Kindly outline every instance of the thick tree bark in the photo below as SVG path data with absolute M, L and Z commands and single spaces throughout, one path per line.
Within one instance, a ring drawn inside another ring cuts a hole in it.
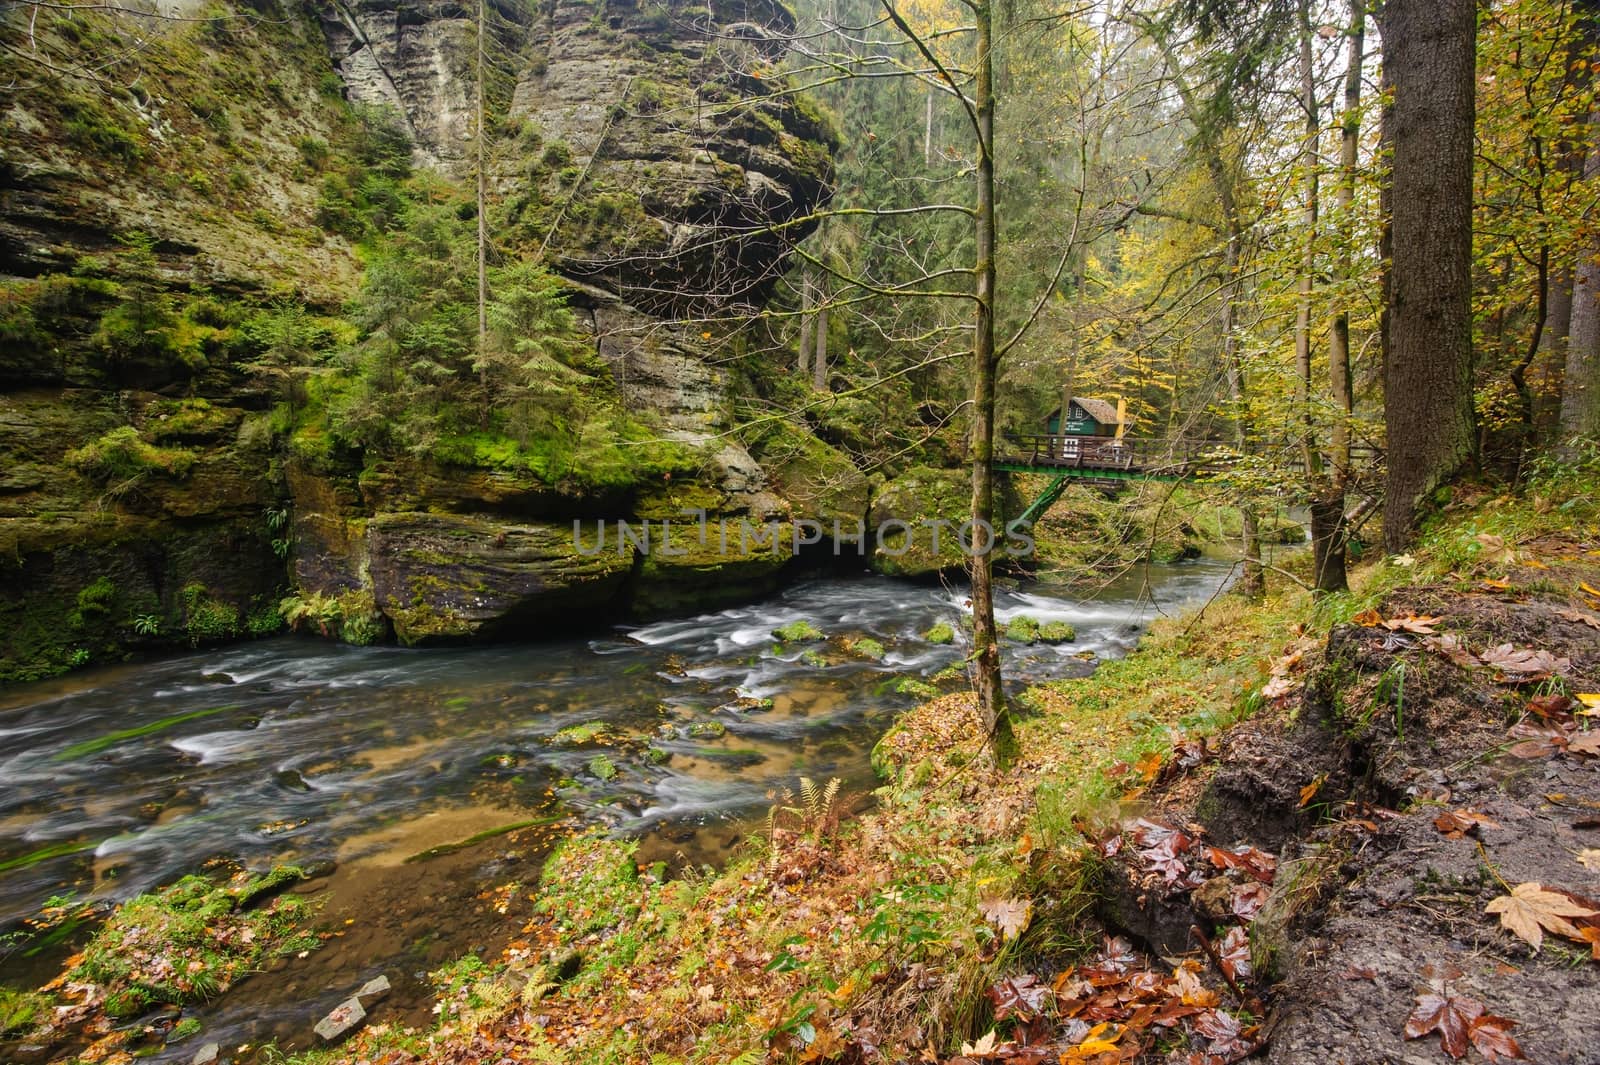
M 1002 685 L 999 643 L 993 602 L 993 537 L 986 534 L 993 522 L 993 455 L 997 357 L 995 342 L 996 242 L 994 151 L 994 93 L 992 52 L 993 8 L 983 2 L 974 8 L 976 31 L 974 100 L 978 129 L 975 290 L 976 302 L 974 344 L 973 407 L 970 444 L 972 477 L 971 515 L 973 544 L 970 569 L 974 627 L 973 647 L 974 683 L 982 721 L 999 763 L 1009 759 L 1014 743 Z
M 1385 68 L 1394 85 L 1392 174 L 1392 273 L 1388 293 L 1390 348 L 1385 369 L 1388 462 L 1384 522 L 1385 548 L 1394 553 L 1405 551 L 1414 538 L 1421 504 L 1435 489 L 1451 480 L 1474 455 L 1471 324 L 1472 179 L 1474 159 L 1476 0 L 1388 0 L 1381 10 Z
M 1347 304 L 1349 284 L 1354 275 L 1354 207 L 1359 155 L 1362 66 L 1364 57 L 1366 0 L 1351 0 L 1347 63 L 1340 126 L 1340 173 L 1334 192 L 1335 238 L 1335 274 L 1341 294 L 1334 310 L 1329 332 L 1329 387 L 1336 413 L 1330 439 L 1330 471 L 1322 490 L 1313 499 L 1311 509 L 1314 586 L 1320 592 L 1339 592 L 1347 590 L 1347 532 L 1345 508 L 1350 475 L 1352 420 L 1354 405 L 1350 351 L 1350 316 Z
M 1560 422 L 1564 452 L 1570 455 L 1579 439 L 1600 440 L 1600 235 L 1591 235 L 1581 248 L 1574 265 L 1570 315 L 1570 331 L 1567 342 Z M 1591 141 L 1584 169 L 1585 181 L 1600 178 L 1600 109 L 1591 116 L 1589 125 Z

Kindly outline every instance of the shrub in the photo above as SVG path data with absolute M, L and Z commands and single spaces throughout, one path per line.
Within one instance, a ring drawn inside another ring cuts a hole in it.
M 157 474 L 180 480 L 188 476 L 196 460 L 195 454 L 187 449 L 157 447 L 145 441 L 133 426 L 122 426 L 109 431 L 96 440 L 68 452 L 64 457 L 66 464 L 80 473 L 102 484 L 134 481 L 148 475 Z

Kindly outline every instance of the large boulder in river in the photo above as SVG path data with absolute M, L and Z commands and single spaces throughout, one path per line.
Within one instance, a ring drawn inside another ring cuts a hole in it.
M 602 612 L 622 586 L 633 562 L 631 551 L 621 554 L 613 547 L 587 554 L 580 551 L 572 523 L 507 524 L 475 516 L 416 513 L 377 514 L 368 525 L 369 570 L 377 603 L 393 623 L 399 639 L 410 645 L 463 640 L 481 635 L 492 636 L 568 622 L 574 612 Z
M 966 560 L 959 533 L 970 514 L 970 478 L 962 471 L 915 467 L 885 485 L 872 502 L 869 523 L 877 542 L 871 565 L 876 572 L 892 576 L 925 576 L 962 566 Z

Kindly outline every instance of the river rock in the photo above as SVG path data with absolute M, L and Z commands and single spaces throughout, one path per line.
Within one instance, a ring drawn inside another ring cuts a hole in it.
M 358 998 L 351 997 L 338 1005 L 314 1027 L 314 1033 L 326 1043 L 334 1043 L 344 1038 L 365 1022 L 366 1012 Z
M 378 514 L 368 525 L 369 565 L 375 600 L 393 623 L 398 637 L 408 645 L 455 641 L 482 635 L 494 635 L 575 611 L 603 609 L 618 592 L 632 566 L 632 556 L 606 550 L 587 555 L 579 552 L 571 524 L 536 523 L 507 524 L 479 516 L 414 513 Z
M 966 560 L 959 535 L 961 525 L 970 518 L 970 482 L 966 475 L 958 471 L 916 467 L 884 485 L 873 501 L 869 521 L 877 543 L 871 566 L 879 573 L 894 576 L 926 576 L 962 566 Z M 937 525 L 938 543 L 933 542 Z
M 390 983 L 386 975 L 381 974 L 367 982 L 356 993 L 356 998 L 364 1004 L 370 1004 L 388 995 L 391 989 Z
M 220 1050 L 219 1044 L 215 1042 L 210 1042 L 203 1045 L 195 1054 L 191 1060 L 191 1065 L 213 1065 L 218 1061 Z

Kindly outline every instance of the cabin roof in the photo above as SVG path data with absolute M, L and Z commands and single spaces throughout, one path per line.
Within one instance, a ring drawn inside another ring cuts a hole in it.
M 1120 424 L 1117 414 L 1117 408 L 1115 404 L 1105 400 L 1085 397 L 1073 397 L 1072 402 L 1076 404 L 1099 424 L 1112 425 Z M 1062 413 L 1059 407 L 1047 416 L 1052 419 Z

